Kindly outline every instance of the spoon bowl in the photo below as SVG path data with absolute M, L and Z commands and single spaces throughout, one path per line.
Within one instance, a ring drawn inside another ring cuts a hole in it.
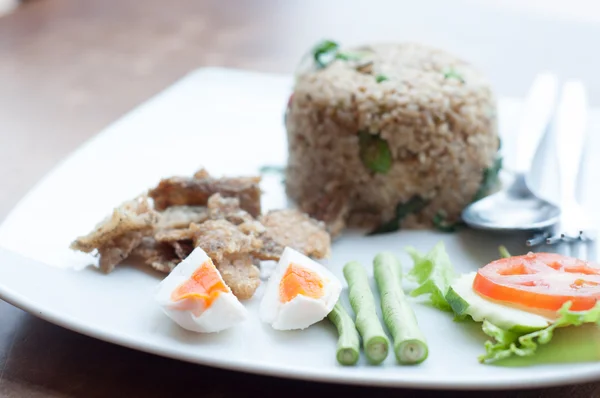
M 462 216 L 464 222 L 471 227 L 479 229 L 508 232 L 513 231 L 530 231 L 547 229 L 557 224 L 560 218 L 561 211 L 559 207 L 547 201 L 536 196 L 527 186 L 524 175 L 516 175 L 515 180 L 508 188 L 473 203 L 464 209 Z
M 515 148 L 507 153 L 512 154 L 514 163 L 511 172 L 514 178 L 511 184 L 495 194 L 474 202 L 465 208 L 462 213 L 462 219 L 470 227 L 489 231 L 508 232 L 546 230 L 558 223 L 561 212 L 559 207 L 541 198 L 532 192 L 527 183 L 527 177 L 532 169 L 533 161 L 541 141 L 549 129 L 557 95 L 558 77 L 552 73 L 542 73 L 536 77 L 530 89 L 524 109 L 523 117 L 516 135 Z

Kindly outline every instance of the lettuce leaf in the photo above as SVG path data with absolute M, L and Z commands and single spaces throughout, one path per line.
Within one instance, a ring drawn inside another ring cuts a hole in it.
M 514 355 L 501 360 L 496 361 L 487 366 L 516 367 L 523 367 L 554 364 L 583 363 L 596 362 L 600 362 L 600 332 L 600 328 L 592 323 L 574 327 L 558 328 L 554 330 L 552 340 L 549 344 L 539 345 L 534 355 L 528 356 L 518 356 Z
M 485 353 L 479 357 L 481 363 L 504 366 L 527 366 L 545 363 L 554 363 L 596 361 L 600 360 L 600 346 L 596 342 L 600 334 L 600 301 L 589 311 L 571 311 L 571 302 L 567 302 L 557 312 L 557 320 L 547 327 L 533 332 L 520 333 L 506 330 L 484 319 L 481 330 L 491 339 L 485 342 Z M 439 242 L 430 252 L 423 254 L 410 247 L 406 249 L 415 264 L 406 277 L 417 283 L 418 287 L 409 293 L 413 297 L 429 295 L 428 300 L 431 305 L 444 311 L 453 312 L 451 306 L 445 298 L 451 285 L 458 276 L 455 271 L 446 252 L 443 242 Z M 455 320 L 459 321 L 469 317 L 455 315 Z M 510 255 L 501 247 L 501 256 Z
M 457 276 L 446 252 L 445 247 L 443 242 L 438 242 L 431 251 L 424 255 L 420 253 L 415 249 L 411 247 L 406 249 L 408 253 L 413 259 L 414 265 L 406 277 L 416 282 L 420 285 L 409 294 L 413 297 L 417 297 L 426 294 L 430 295 L 430 303 L 435 307 L 445 311 L 452 312 L 452 309 L 445 297 L 451 284 Z
M 514 356 L 518 356 L 523 357 L 535 355 L 539 345 L 547 344 L 552 340 L 555 329 L 564 327 L 575 326 L 579 326 L 590 323 L 600 325 L 600 303 L 591 309 L 586 311 L 570 312 L 571 302 L 566 302 L 558 312 L 559 317 L 555 322 L 546 328 L 530 333 L 519 335 L 505 330 L 497 326 L 486 320 L 483 323 L 482 328 L 483 332 L 493 338 L 485 343 L 485 347 L 486 353 L 479 357 L 480 362 L 485 363 L 491 363 Z

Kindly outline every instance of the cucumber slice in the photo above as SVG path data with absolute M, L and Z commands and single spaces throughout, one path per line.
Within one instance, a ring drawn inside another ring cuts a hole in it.
M 531 313 L 515 308 L 500 304 L 484 298 L 475 292 L 472 287 L 476 273 L 465 274 L 458 278 L 451 286 L 446 295 L 446 299 L 456 314 L 460 316 L 469 315 L 475 322 L 482 322 L 486 319 L 495 325 L 509 331 L 521 334 L 531 332 L 545 328 L 554 322 L 550 319 L 540 315 Z

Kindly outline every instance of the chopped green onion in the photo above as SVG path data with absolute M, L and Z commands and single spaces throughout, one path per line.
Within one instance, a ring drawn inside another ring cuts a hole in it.
M 399 203 L 396 208 L 395 217 L 391 220 L 385 223 L 384 223 L 368 234 L 369 236 L 396 231 L 400 229 L 400 223 L 407 215 L 421 211 L 428 203 L 428 202 L 418 196 L 415 196 L 408 201 L 404 203 Z
M 375 77 L 377 83 L 381 83 L 381 82 L 389 80 L 390 79 L 386 76 L 382 74 L 380 74 Z
M 329 40 L 324 40 L 315 46 L 312 51 L 315 62 L 318 68 L 322 69 L 328 66 L 336 57 L 337 52 L 339 48 L 339 44 L 333 41 Z
M 330 40 L 324 40 L 312 48 L 312 55 L 318 69 L 323 69 L 330 65 L 334 60 L 353 61 L 358 61 L 364 58 L 370 52 L 366 51 L 340 51 L 340 47 L 338 43 Z
M 457 72 L 453 69 L 448 69 L 444 74 L 444 79 L 451 79 L 453 78 L 458 80 L 462 83 L 465 83 L 465 81 L 462 75 Z
M 473 201 L 479 200 L 488 195 L 493 188 L 498 184 L 499 180 L 499 173 L 502 168 L 503 161 L 502 157 L 498 156 L 495 160 L 491 167 L 484 169 L 482 181 L 479 189 L 475 195 Z
M 391 167 L 392 161 L 391 151 L 390 150 L 387 142 L 378 135 L 363 131 L 359 131 L 359 144 L 360 148 L 359 155 L 364 165 L 370 170 L 376 173 L 387 173 Z
M 352 52 L 337 52 L 335 56 L 335 59 L 343 60 L 348 61 L 353 61 L 362 59 L 363 55 L 358 53 Z
M 446 219 L 446 214 L 440 211 L 434 217 L 432 221 L 435 227 L 439 230 L 443 232 L 455 232 L 459 227 L 463 225 L 461 221 L 453 223 L 449 223 Z

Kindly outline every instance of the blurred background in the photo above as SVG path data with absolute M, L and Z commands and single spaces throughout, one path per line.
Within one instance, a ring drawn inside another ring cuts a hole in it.
M 23 0 L 0 0 L 4 14 L 0 19 L 0 155 L 4 165 L 2 173 L 10 173 L 13 178 L 3 178 L 5 195 L 0 195 L 0 219 L 44 172 L 88 138 L 118 117 L 194 69 L 203 66 L 226 66 L 268 72 L 291 73 L 301 55 L 319 39 L 331 38 L 345 44 L 377 40 L 415 40 L 439 46 L 459 54 L 480 67 L 488 76 L 501 96 L 523 97 L 536 74 L 543 70 L 554 70 L 561 78 L 580 77 L 588 87 L 591 105 L 600 105 L 599 54 L 595 45 L 600 33 L 600 2 L 593 0 L 435 0 L 409 1 L 374 0 L 366 1 L 332 0 L 178 0 Z

